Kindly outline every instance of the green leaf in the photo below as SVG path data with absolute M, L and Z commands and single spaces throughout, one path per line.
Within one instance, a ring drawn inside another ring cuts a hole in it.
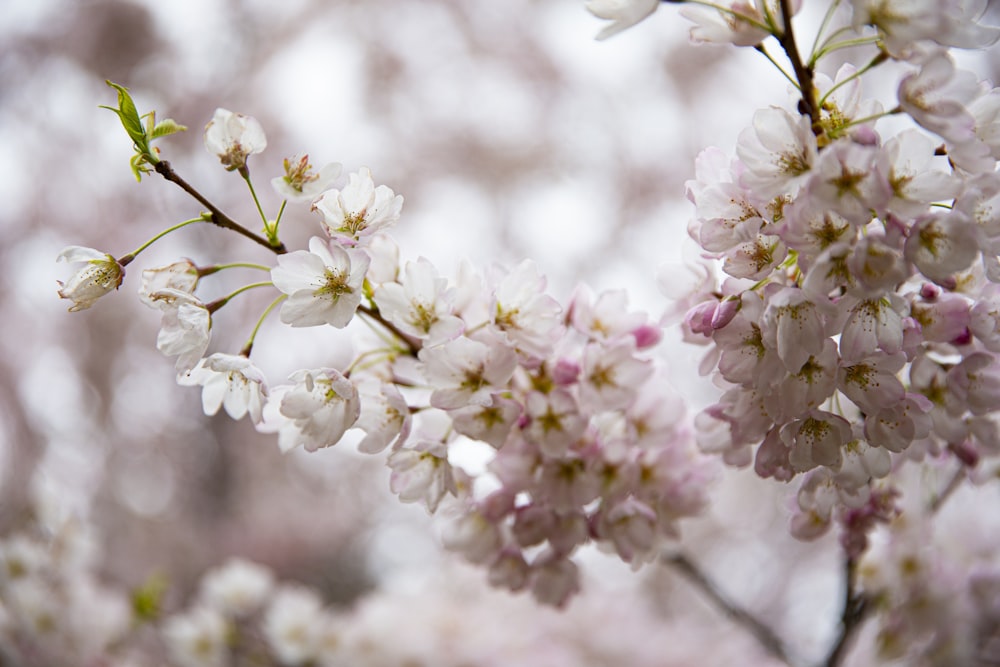
M 137 181 L 141 181 L 141 175 L 145 173 L 150 173 L 152 170 L 146 154 L 137 152 L 130 160 L 131 169 L 137 180 Z
M 187 130 L 188 128 L 175 122 L 174 120 L 168 118 L 156 124 L 150 135 L 150 139 L 154 139 L 170 135 L 179 132 Z
M 141 585 L 132 591 L 131 596 L 132 607 L 134 618 L 140 622 L 154 621 L 160 616 L 163 599 L 168 588 L 168 579 L 161 573 L 153 573 Z
M 140 117 L 133 101 L 126 88 L 107 79 L 106 83 L 118 91 L 118 108 L 103 106 L 101 107 L 114 111 L 119 117 L 126 131 L 136 146 L 137 150 L 148 153 L 148 140 Z

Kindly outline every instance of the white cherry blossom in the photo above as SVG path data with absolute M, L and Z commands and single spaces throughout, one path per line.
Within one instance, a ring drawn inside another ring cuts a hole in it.
M 492 394 L 509 381 L 517 365 L 517 357 L 513 350 L 499 342 L 489 344 L 462 337 L 436 347 L 422 349 L 418 355 L 424 366 L 424 372 L 434 388 L 431 398 L 431 406 L 443 409 L 453 409 L 472 404 L 487 406 L 492 404 Z
M 249 155 L 262 152 L 267 146 L 266 138 L 262 127 L 258 121 L 252 117 L 230 111 L 219 107 L 212 119 L 206 126 L 204 136 L 205 147 L 210 153 L 215 154 L 226 169 L 230 171 L 244 169 Z
M 269 422 L 262 430 L 274 430 L 276 424 L 279 435 L 279 447 L 285 452 L 301 444 L 307 452 L 336 445 L 347 430 L 353 426 L 359 417 L 361 406 L 358 391 L 351 381 L 335 369 L 298 370 L 290 378 L 295 384 L 274 393 L 268 406 Z M 274 416 L 271 412 L 270 405 L 278 405 L 279 416 Z
M 278 256 L 278 265 L 270 273 L 275 286 L 290 297 L 282 304 L 280 314 L 282 321 L 296 327 L 313 326 L 327 324 L 341 329 L 350 322 L 362 299 L 362 288 L 370 260 L 367 255 L 360 251 L 346 249 L 317 237 L 312 237 L 309 242 L 309 251 L 301 250 Z
M 936 146 L 929 137 L 915 129 L 907 129 L 887 141 L 880 154 L 878 168 L 888 179 L 892 195 L 884 207 L 884 211 L 905 218 L 911 218 L 927 213 L 930 203 L 952 199 L 960 193 L 962 183 L 955 175 L 933 167 Z
M 267 568 L 241 558 L 232 558 L 222 565 L 207 572 L 202 578 L 199 590 L 199 597 L 207 605 L 229 616 L 238 618 L 245 617 L 257 611 L 271 593 L 274 585 L 274 576 Z
M 367 434 L 357 446 L 361 452 L 372 454 L 380 452 L 391 444 L 397 450 L 406 440 L 410 432 L 411 418 L 409 406 L 394 384 L 379 382 L 377 391 L 372 391 L 370 386 L 364 386 L 364 390 L 359 391 L 361 403 L 361 413 L 355 425 Z
M 504 445 L 517 420 L 522 415 L 522 406 L 516 401 L 496 395 L 489 406 L 472 405 L 456 409 L 450 412 L 456 432 L 481 441 L 485 442 L 498 449 Z
M 199 280 L 199 273 L 197 268 L 191 260 L 183 259 L 169 265 L 161 267 L 142 270 L 139 292 L 140 299 L 147 305 L 155 308 L 160 307 L 160 302 L 152 297 L 153 294 L 165 289 L 172 289 L 189 294 L 193 294 Z
M 329 163 L 323 166 L 319 171 L 314 171 L 307 155 L 284 158 L 283 164 L 285 175 L 276 177 L 271 180 L 272 186 L 278 194 L 291 201 L 312 201 L 329 188 L 333 181 L 339 177 L 342 171 L 342 165 L 338 163 Z
M 544 292 L 546 282 L 533 261 L 526 260 L 501 277 L 496 277 L 496 286 L 493 292 L 491 311 L 491 322 L 505 337 L 513 347 L 530 355 L 542 357 L 550 353 L 560 332 L 559 314 L 562 310 L 556 300 Z
M 404 333 L 424 341 L 425 346 L 432 347 L 453 339 L 464 330 L 464 322 L 452 314 L 452 290 L 448 289 L 446 279 L 440 277 L 436 268 L 427 259 L 421 258 L 414 262 L 407 262 L 399 282 L 384 282 L 375 290 L 374 298 L 381 314 L 400 329 Z
M 64 261 L 78 264 L 75 271 L 65 284 L 60 280 L 58 293 L 61 298 L 69 299 L 73 302 L 68 311 L 74 312 L 90 308 L 96 300 L 119 287 L 124 277 L 124 267 L 111 255 L 94 249 L 78 246 L 68 246 L 59 255 L 56 261 Z
M 313 209 L 319 212 L 323 218 L 322 225 L 329 235 L 339 243 L 346 246 L 365 245 L 373 235 L 393 224 L 399 217 L 403 202 L 403 197 L 395 194 L 391 189 L 384 185 L 375 186 L 369 168 L 361 168 L 358 172 L 350 174 L 348 185 L 342 190 L 327 190 L 313 202 Z
M 978 21 L 986 6 L 985 0 L 969 0 L 957 2 L 942 2 L 938 0 L 852 0 L 854 25 L 858 26 L 869 24 L 877 27 L 886 47 L 894 57 L 907 57 L 914 54 L 915 43 L 922 41 L 933 41 L 941 45 L 965 48 L 982 48 L 996 42 L 1000 33 L 996 28 L 980 25 Z
M 178 376 L 178 383 L 185 386 L 203 386 L 202 398 L 203 408 L 206 415 L 214 415 L 223 407 L 231 418 L 238 420 L 249 414 L 254 424 L 261 424 L 263 404 L 268 392 L 265 376 L 246 356 L 217 353 L 201 360 L 197 366 L 185 374 Z
M 208 347 L 211 337 L 211 315 L 201 300 L 189 293 L 175 289 L 165 288 L 152 293 L 147 297 L 151 306 L 159 308 L 162 312 L 161 325 L 157 338 L 156 347 L 166 356 L 177 356 L 175 367 L 180 372 L 190 371 L 203 356 Z
M 586 9 L 599 18 L 613 22 L 601 30 L 596 38 L 601 40 L 606 39 L 642 21 L 654 12 L 658 6 L 661 0 L 587 0 Z
M 739 46 L 754 46 L 759 44 L 772 34 L 779 34 L 783 27 L 779 5 L 776 0 L 726 0 L 717 4 L 720 9 L 691 5 L 685 5 L 679 13 L 696 25 L 690 29 L 691 42 L 729 43 Z M 791 5 L 793 13 L 800 8 L 801 0 L 793 0 Z
M 736 152 L 747 170 L 741 175 L 740 184 L 766 201 L 783 194 L 795 194 L 816 163 L 818 153 L 816 138 L 811 129 L 810 119 L 806 116 L 792 114 L 778 106 L 758 110 L 753 116 L 752 127 L 743 130 L 738 139 Z
M 264 615 L 261 627 L 268 644 L 280 662 L 285 665 L 301 665 L 316 659 L 322 649 L 324 631 L 323 622 L 323 602 L 315 591 L 301 586 L 284 585 L 275 593 Z
M 946 213 L 933 213 L 923 216 L 916 221 L 905 244 L 904 251 L 906 258 L 914 264 L 924 276 L 935 282 L 949 280 L 954 274 L 968 269 L 979 252 L 976 228 L 972 222 L 962 214 L 956 211 Z
M 227 621 L 219 611 L 206 606 L 198 606 L 185 613 L 169 617 L 164 623 L 163 636 L 172 657 L 181 667 L 224 667 L 228 659 L 227 639 L 229 628 Z
M 425 439 L 419 439 L 412 444 L 407 444 L 391 453 L 388 460 L 388 465 L 392 471 L 390 478 L 390 489 L 397 494 L 402 502 L 423 502 L 430 513 L 434 513 L 444 496 L 450 492 L 454 496 L 457 492 L 453 471 L 447 459 L 447 446 L 443 443 Z
M 961 144 L 975 139 L 975 121 L 967 106 L 982 93 L 977 80 L 972 72 L 956 69 L 952 58 L 944 51 L 938 51 L 922 62 L 919 71 L 904 77 L 900 82 L 898 95 L 900 107 L 922 126 L 951 142 Z

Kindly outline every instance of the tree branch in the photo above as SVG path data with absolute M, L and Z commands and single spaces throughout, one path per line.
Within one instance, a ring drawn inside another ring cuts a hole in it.
M 162 160 L 155 163 L 155 170 L 165 179 L 174 183 L 208 209 L 211 215 L 209 221 L 218 226 L 238 233 L 277 254 L 283 254 L 287 251 L 283 243 L 274 246 L 265 238 L 244 227 L 226 215 L 183 179 L 173 170 L 168 161 Z
M 692 561 L 681 553 L 663 557 L 663 562 L 675 568 L 691 583 L 709 598 L 724 615 L 753 635 L 766 651 L 786 664 L 793 664 L 780 638 L 768 627 L 747 611 L 739 607 L 725 596 Z
M 403 332 L 391 322 L 384 318 L 378 309 L 361 304 L 358 309 L 359 312 L 376 322 L 390 332 L 406 346 L 410 355 L 416 358 L 422 346 L 420 342 L 409 336 Z
M 819 109 L 816 103 L 812 69 L 804 65 L 798 50 L 792 26 L 792 15 L 790 0 L 780 0 L 780 7 L 785 30 L 778 38 L 779 42 L 789 58 L 799 85 L 801 96 L 801 112 L 810 117 L 814 132 L 818 134 L 821 118 Z
M 853 558 L 847 558 L 845 564 L 844 602 L 841 623 L 840 633 L 832 646 L 827 658 L 823 663 L 824 667 L 837 667 L 845 657 L 854 635 L 866 619 L 870 606 L 868 598 L 857 592 L 855 584 L 857 563 Z

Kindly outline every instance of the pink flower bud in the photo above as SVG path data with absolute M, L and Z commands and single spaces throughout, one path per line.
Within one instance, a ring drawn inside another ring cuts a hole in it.
M 643 324 L 632 331 L 631 335 L 635 338 L 637 349 L 646 349 L 654 346 L 659 343 L 662 337 L 662 333 L 659 327 L 647 324 Z
M 557 385 L 564 386 L 572 384 L 576 382 L 581 371 L 581 366 L 577 361 L 570 359 L 563 358 L 558 360 L 551 372 L 552 379 Z

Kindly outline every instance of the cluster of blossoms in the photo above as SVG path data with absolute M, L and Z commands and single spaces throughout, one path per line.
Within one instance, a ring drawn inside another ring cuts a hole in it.
M 318 667 L 433 665 L 447 666 L 515 664 L 529 666 L 586 664 L 599 655 L 609 663 L 641 666 L 684 665 L 703 658 L 725 665 L 750 655 L 760 656 L 753 664 L 772 664 L 750 640 L 719 642 L 700 622 L 674 622 L 666 628 L 640 587 L 619 587 L 612 600 L 602 595 L 582 597 L 570 610 L 553 610 L 484 586 L 477 572 L 454 562 L 448 572 L 430 577 L 420 591 L 376 590 L 348 607 L 328 604 L 320 590 L 280 578 L 266 566 L 235 556 L 204 573 L 183 600 L 176 584 L 157 574 L 131 591 L 119 582 L 105 582 L 97 573 L 104 558 L 100 536 L 81 518 L 46 516 L 43 511 L 0 540 L 0 663 L 27 667 L 224 667 L 239 665 Z
M 908 501 L 904 500 L 901 514 L 891 522 L 885 534 L 876 535 L 859 565 L 859 585 L 879 614 L 873 627 L 880 660 L 896 660 L 915 655 L 927 656 L 926 665 L 969 665 L 994 663 L 1000 653 L 1000 568 L 994 543 L 996 519 L 987 520 L 990 530 L 983 531 L 981 519 L 968 512 L 948 512 L 947 521 L 936 521 L 936 515 L 911 500 L 921 496 L 915 492 Z
M 707 257 L 718 261 L 725 280 L 706 279 L 700 302 L 684 318 L 686 338 L 712 347 L 703 367 L 717 370 L 724 395 L 698 417 L 700 445 L 734 465 L 753 465 L 759 475 L 787 481 L 801 475 L 792 533 L 807 539 L 825 532 L 836 514 L 845 528 L 841 538 L 850 556 L 859 557 L 872 524 L 886 521 L 896 510 L 890 472 L 904 461 L 949 454 L 967 467 L 1000 450 L 1000 434 L 994 412 L 1000 408 L 1000 261 L 999 176 L 995 169 L 1000 153 L 1000 94 L 991 85 L 956 67 L 945 46 L 980 47 L 997 41 L 1000 31 L 980 26 L 971 4 L 855 1 L 839 35 L 855 32 L 851 46 L 863 45 L 871 61 L 861 69 L 845 63 L 831 80 L 819 73 L 801 78 L 795 106 L 762 108 L 739 137 L 734 158 L 712 148 L 701 154 L 687 192 L 697 211 L 688 231 Z M 770 21 L 776 10 L 758 2 L 756 16 L 709 28 L 706 9 L 692 36 L 704 40 L 754 44 L 773 33 L 789 51 L 788 31 Z M 896 105 L 888 110 L 862 92 L 862 74 L 891 61 L 901 69 Z M 887 116 L 908 117 L 916 125 L 882 136 L 877 122 Z M 742 28 L 770 28 L 750 40 Z M 809 68 L 836 45 L 812 53 Z
M 235 420 L 248 416 L 260 431 L 276 433 L 282 451 L 298 447 L 313 451 L 337 444 L 351 428 L 363 432 L 357 448 L 372 455 L 389 449 L 390 487 L 405 502 L 422 502 L 433 514 L 446 498 L 451 522 L 445 544 L 489 569 L 492 583 L 513 590 L 530 589 L 539 600 L 561 606 L 580 586 L 573 554 L 582 545 L 594 541 L 631 564 L 653 560 L 667 541 L 677 536 L 677 519 L 698 513 L 705 503 L 708 470 L 683 422 L 683 406 L 657 374 L 650 352 L 661 339 L 659 325 L 642 313 L 630 311 L 622 290 L 594 295 L 581 286 L 565 308 L 545 292 L 545 279 L 530 260 L 510 269 L 494 267 L 481 275 L 467 265 L 452 284 L 425 258 L 403 263 L 387 229 L 399 218 L 403 200 L 389 188 L 375 183 L 368 168 L 352 173 L 342 188 L 330 187 L 341 171 L 338 164 L 314 172 L 305 157 L 285 160 L 286 175 L 273 180 L 276 191 L 287 198 L 309 201 L 320 222 L 306 249 L 278 253 L 267 283 L 279 292 L 280 320 L 291 327 L 330 326 L 341 330 L 360 316 L 384 334 L 346 369 L 322 367 L 296 371 L 285 384 L 271 384 L 251 359 L 252 339 L 240 354 L 209 352 L 212 314 L 237 293 L 207 304 L 196 295 L 200 279 L 224 267 L 198 267 L 188 259 L 142 272 L 140 299 L 163 314 L 156 347 L 176 359 L 179 383 L 201 387 L 205 414 L 223 410 Z M 255 120 L 220 109 L 206 129 L 205 145 L 229 170 L 237 170 L 249 182 L 248 158 L 267 144 Z M 69 284 L 87 287 L 60 293 L 84 309 L 101 289 L 90 276 L 115 273 L 117 281 L 102 281 L 105 293 L 120 283 L 126 262 L 97 252 Z M 472 442 L 488 453 L 486 471 L 473 476 L 454 464 L 454 446 Z M 270 245 L 276 248 L 277 222 L 263 221 Z
M 101 583 L 93 571 L 98 555 L 87 526 L 76 520 L 52 523 L 45 521 L 33 522 L 31 528 L 0 540 L 0 660 L 4 664 L 35 665 L 99 665 L 131 631 L 132 610 L 127 597 L 120 592 Z
M 685 7 L 695 41 L 752 46 L 768 55 L 765 41 L 773 37 L 787 56 L 796 89 L 791 103 L 759 110 L 739 138 L 734 157 L 712 147 L 701 154 L 686 192 L 696 211 L 688 232 L 725 278 L 709 269 L 682 322 L 686 340 L 709 348 L 701 368 L 716 375 L 722 397 L 698 416 L 691 433 L 653 358 L 661 328 L 646 315 L 629 310 L 625 292 L 576 290 L 564 307 L 545 292 L 545 280 L 531 261 L 479 272 L 466 264 L 451 282 L 426 259 L 404 262 L 387 231 L 400 217 L 403 199 L 360 168 L 339 188 L 340 164 L 313 171 L 307 157 L 288 158 L 273 185 L 286 200 L 309 202 L 320 223 L 307 248 L 288 252 L 277 234 L 285 203 L 274 221 L 262 216 L 264 236 L 254 234 L 214 209 L 167 231 L 202 221 L 227 227 L 274 251 L 275 265 L 199 266 L 188 260 L 142 272 L 141 299 L 163 314 L 157 347 L 176 360 L 179 383 L 201 387 L 204 413 L 250 419 L 258 430 L 276 434 L 281 450 L 330 448 L 354 430 L 360 452 L 387 452 L 391 489 L 401 499 L 450 516 L 444 543 L 489 572 L 490 583 L 561 607 L 580 586 L 574 553 L 592 543 L 635 565 L 654 560 L 678 533 L 678 521 L 702 510 L 711 469 L 691 444 L 766 478 L 798 483 L 791 532 L 802 539 L 818 538 L 837 521 L 848 566 L 848 602 L 876 525 L 899 533 L 906 497 L 897 479 L 907 463 L 953 468 L 956 485 L 1000 447 L 1000 175 L 1000 92 L 954 64 L 949 47 L 982 48 L 998 40 L 1000 30 L 978 25 L 983 3 L 882 0 L 833 1 L 807 58 L 798 52 L 791 20 L 801 4 L 790 0 L 739 1 Z M 213 313 L 251 286 L 280 292 L 261 318 L 275 310 L 290 327 L 346 327 L 360 318 L 380 335 L 346 366 L 299 369 L 283 384 L 271 384 L 250 358 L 256 329 L 241 353 L 209 352 Z M 284 606 L 235 611 L 211 595 L 168 626 L 182 665 L 184 647 L 220 646 L 247 613 L 259 619 L 263 635 L 286 664 L 323 660 L 327 622 L 296 626 L 302 608 L 320 614 L 320 603 L 291 591 Z M 220 109 L 205 131 L 206 148 L 253 189 L 247 159 L 267 146 L 263 131 L 254 119 Z M 906 573 L 914 557 L 892 570 L 864 570 L 866 602 L 885 602 L 884 620 L 907 618 L 945 594 Z M 85 263 L 59 292 L 79 311 L 121 284 L 125 268 L 145 246 L 121 258 L 82 248 L 68 248 L 61 257 Z M 229 266 L 256 267 L 271 277 L 207 304 L 196 295 L 201 279 Z M 651 15 L 660 4 L 649 0 L 591 0 L 588 9 L 611 22 L 601 36 L 613 35 Z M 161 158 L 121 98 L 118 113 L 137 146 L 136 174 L 154 171 L 192 191 Z M 887 106 L 861 89 L 865 74 L 884 65 L 899 73 L 894 104 Z M 860 67 L 847 63 L 830 77 L 816 70 L 821 60 L 848 48 L 867 62 Z M 486 454 L 483 472 L 471 472 L 456 463 L 469 447 Z M 883 630 L 888 656 L 919 624 Z

